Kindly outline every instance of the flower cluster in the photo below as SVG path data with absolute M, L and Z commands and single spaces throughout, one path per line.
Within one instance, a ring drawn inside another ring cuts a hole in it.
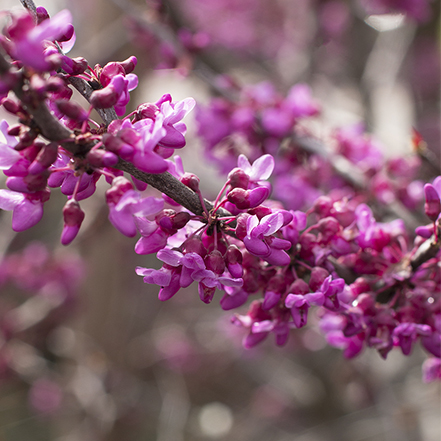
M 217 160 L 227 179 L 212 204 L 203 198 L 197 175 L 185 172 L 181 159 L 173 153 L 186 145 L 186 127 L 182 120 L 195 105 L 192 97 L 176 102 L 166 93 L 155 103 L 143 103 L 125 117 L 131 91 L 137 86 L 136 57 L 91 68 L 85 59 L 65 56 L 75 39 L 69 13 L 65 11 L 52 18 L 40 7 L 35 18 L 27 14 L 13 15 L 0 43 L 7 56 L 0 65 L 0 94 L 2 107 L 17 117 L 18 125 L 0 124 L 4 140 L 0 145 L 0 168 L 5 172 L 7 189 L 0 190 L 0 209 L 12 211 L 12 229 L 22 232 L 40 221 L 52 188 L 58 188 L 68 198 L 63 210 L 62 244 L 67 245 L 77 237 L 85 215 L 79 203 L 93 195 L 102 176 L 110 186 L 106 192 L 110 221 L 120 233 L 130 237 L 140 235 L 134 251 L 141 255 L 155 253 L 163 264 L 160 269 L 138 267 L 136 271 L 146 283 L 159 285 L 159 300 L 168 300 L 195 281 L 201 301 L 211 303 L 218 289 L 223 292 L 220 303 L 223 310 L 232 310 L 248 303 L 248 313 L 234 315 L 232 322 L 245 330 L 244 346 L 249 349 L 273 334 L 277 345 L 286 345 L 290 329 L 302 329 L 315 309 L 322 330 L 330 344 L 343 349 L 345 357 L 353 357 L 366 347 L 375 348 L 383 358 L 396 346 L 407 356 L 418 341 L 433 358 L 427 364 L 426 379 L 438 377 L 441 342 L 440 251 L 441 176 L 426 184 L 415 179 L 419 163 L 417 156 L 386 161 L 375 142 L 360 125 L 334 130 L 322 145 L 308 132 L 306 123 L 321 110 L 307 84 L 294 85 L 283 97 L 270 82 L 243 89 L 237 101 L 217 97 L 205 108 L 198 108 L 199 134 L 205 143 L 208 158 Z M 422 211 L 421 221 L 414 240 L 401 219 L 391 220 L 380 216 L 386 207 L 397 201 L 409 209 Z M 74 101 L 71 84 L 78 81 L 90 91 L 87 111 Z M 165 194 L 156 197 L 144 193 L 148 182 Z M 98 110 L 106 124 L 99 124 L 90 117 L 92 109 Z M 340 167 L 342 160 L 347 165 L 344 172 Z
M 63 210 L 64 228 L 61 237 L 62 244 L 67 245 L 77 236 L 85 215 L 78 202 L 95 194 L 97 181 L 103 176 L 112 184 L 108 199 L 111 220 L 118 229 L 129 236 L 135 235 L 137 230 L 130 217 L 129 226 L 123 215 L 128 212 L 146 216 L 152 209 L 147 201 L 143 201 L 139 190 L 146 189 L 146 184 L 133 178 L 137 191 L 130 183 L 122 181 L 122 172 L 114 168 L 121 159 L 130 162 L 139 170 L 149 173 L 164 173 L 169 167 L 167 160 L 176 148 L 184 147 L 186 127 L 182 120 L 195 104 L 191 98 L 175 103 L 169 94 L 165 95 L 156 103 L 144 103 L 122 120 L 115 120 L 106 130 L 90 118 L 91 109 L 115 108 L 117 115 L 123 115 L 130 98 L 129 92 L 137 86 L 137 76 L 132 73 L 137 63 L 136 57 L 131 57 L 122 62 L 110 62 L 103 67 L 96 65 L 92 70 L 84 58 L 69 58 L 56 48 L 70 49 L 75 39 L 70 13 L 64 10 L 51 19 L 44 8 L 38 8 L 38 22 L 34 21 L 29 13 L 13 15 L 0 42 L 14 64 L 1 76 L 2 104 L 6 110 L 20 118 L 21 123 L 10 127 L 4 120 L 0 125 L 5 142 L 0 142 L 0 168 L 7 177 L 5 189 L 0 190 L 0 209 L 13 211 L 12 224 L 14 231 L 24 231 L 42 220 L 44 203 L 50 198 L 50 188 L 59 187 L 68 200 Z M 25 103 L 36 107 L 46 104 L 65 127 L 74 131 L 58 142 L 45 143 L 39 139 L 33 117 Z M 89 112 L 71 99 L 73 92 L 69 82 L 71 78 L 84 79 L 92 85 Z M 10 93 L 21 82 L 24 86 L 19 102 Z M 130 189 L 130 193 L 122 197 Z

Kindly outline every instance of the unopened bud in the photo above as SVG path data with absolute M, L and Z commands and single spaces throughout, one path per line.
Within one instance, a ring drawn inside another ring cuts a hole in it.
M 434 187 L 430 184 L 426 184 L 424 187 L 425 199 L 425 213 L 432 221 L 436 221 L 441 211 L 441 204 L 440 197 L 438 193 Z
M 84 220 L 85 214 L 81 209 L 79 204 L 76 200 L 72 199 L 66 203 L 63 209 L 64 226 L 63 231 L 61 237 L 61 242 L 63 245 L 67 245 L 73 241 L 77 235 L 81 225 L 82 221 Z
M 235 168 L 229 173 L 228 178 L 230 180 L 230 184 L 232 188 L 241 188 L 246 190 L 248 187 L 249 181 L 249 177 L 242 169 L 238 168 Z
M 106 167 L 111 167 L 115 166 L 118 162 L 118 156 L 111 152 L 107 151 L 103 149 L 95 149 L 88 152 L 86 158 L 89 162 L 91 166 L 99 168 Z
M 112 187 L 106 191 L 106 200 L 107 204 L 117 204 L 123 195 L 128 191 L 134 189 L 133 185 L 128 179 L 123 176 L 119 176 L 112 180 Z
M 132 72 L 135 68 L 137 64 L 137 58 L 134 56 L 130 56 L 130 57 L 123 61 L 119 63 L 123 68 L 125 72 L 126 75 Z
M 118 75 L 113 77 L 108 85 L 102 89 L 93 92 L 91 96 L 90 101 L 91 105 L 96 108 L 109 108 L 115 105 L 118 101 L 124 88 L 125 84 L 125 80 L 122 75 Z
M 229 201 L 235 205 L 239 209 L 245 209 L 257 207 L 259 205 L 268 197 L 270 190 L 266 187 L 257 187 L 251 190 L 245 190 L 241 188 L 235 188 L 228 193 L 227 197 Z
M 49 143 L 43 147 L 36 158 L 29 167 L 29 174 L 37 174 L 41 173 L 48 168 L 54 163 L 57 158 L 58 150 L 58 143 Z
M 199 191 L 199 185 L 200 179 L 195 175 L 191 173 L 185 173 L 180 179 L 182 183 L 194 191 L 197 192 Z
M 13 114 L 17 114 L 22 111 L 22 109 L 19 103 L 18 103 L 14 100 L 10 98 L 5 98 L 2 102 L 2 106 L 9 112 Z M 17 135 L 12 135 L 15 136 Z
M 60 112 L 69 118 L 79 122 L 83 122 L 88 119 L 88 115 L 86 111 L 78 104 L 76 102 L 63 100 L 55 100 L 55 104 Z
M 50 18 L 50 17 L 47 11 L 44 7 L 40 6 L 39 5 L 36 9 L 37 19 L 37 24 L 39 24 L 43 22 L 45 20 Z
M 205 258 L 204 261 L 207 269 L 213 271 L 215 274 L 220 275 L 224 272 L 225 268 L 225 262 L 223 257 L 219 250 L 214 250 L 208 254 Z
M 314 267 L 311 272 L 311 274 L 309 282 L 309 286 L 312 292 L 314 292 L 318 290 L 324 281 L 329 275 L 329 272 L 325 269 L 321 267 Z
M 73 37 L 74 33 L 74 29 L 73 25 L 69 23 L 69 24 L 66 25 L 66 29 L 63 35 L 57 38 L 58 43 L 59 42 L 63 42 L 68 41 Z
M 242 240 L 246 237 L 247 233 L 247 221 L 250 216 L 249 214 L 245 213 L 244 213 L 238 216 L 236 223 L 236 228 L 235 232 L 238 239 Z
M 78 75 L 84 73 L 88 67 L 88 63 L 86 59 L 82 57 L 70 58 L 64 55 L 62 58 L 61 68 L 67 73 L 71 75 Z

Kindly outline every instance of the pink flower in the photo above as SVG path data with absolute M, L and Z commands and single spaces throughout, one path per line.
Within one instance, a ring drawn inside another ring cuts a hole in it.
M 45 20 L 35 27 L 32 17 L 27 13 L 13 17 L 13 22 L 8 30 L 14 44 L 12 48 L 12 52 L 13 56 L 24 64 L 40 71 L 48 70 L 52 68 L 52 64 L 46 61 L 45 47 L 47 43 L 57 40 L 70 30 L 72 18 L 71 13 L 67 10 L 63 10 L 50 19 Z
M 4 210 L 13 212 L 12 219 L 12 229 L 17 232 L 23 231 L 37 224 L 41 219 L 43 215 L 43 204 L 49 199 L 50 193 L 49 191 L 40 191 L 38 192 L 25 194 L 13 191 L 1 189 L 0 192 L 0 208 Z

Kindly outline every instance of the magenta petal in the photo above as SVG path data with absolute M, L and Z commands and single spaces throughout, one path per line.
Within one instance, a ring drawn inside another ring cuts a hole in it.
M 262 156 L 254 161 L 250 175 L 250 179 L 254 181 L 262 180 L 266 180 L 270 177 L 275 165 L 274 159 L 271 155 L 267 154 Z
M 25 199 L 15 207 L 13 211 L 12 222 L 12 229 L 17 232 L 23 231 L 37 224 L 41 219 L 43 215 L 43 204 L 40 202 L 35 203 L 26 199 Z
M 250 190 L 247 199 L 249 203 L 249 207 L 252 208 L 256 207 L 262 203 L 269 196 L 270 190 L 266 187 L 257 187 L 257 188 Z
M 137 231 L 133 216 L 128 206 L 125 210 L 116 211 L 115 208 L 110 208 L 109 217 L 110 221 L 117 230 L 128 237 L 133 237 L 136 235 Z
M 21 157 L 20 153 L 7 145 L 2 143 L 0 143 L 0 170 L 4 170 L 8 169 L 18 161 Z
M 160 156 L 153 152 L 146 151 L 143 153 L 139 152 L 135 153 L 132 161 L 134 165 L 142 171 L 149 173 L 154 173 L 154 174 L 166 172 L 168 168 L 168 164 L 166 160 Z
M 80 226 L 77 225 L 73 226 L 69 226 L 65 225 L 62 232 L 61 239 L 61 244 L 63 245 L 67 245 L 71 243 L 75 238 L 80 230 Z
M 160 144 L 166 147 L 175 148 L 180 148 L 184 147 L 186 143 L 185 138 L 182 134 L 182 133 L 175 129 L 173 126 L 167 125 L 166 127 L 165 125 L 166 135 L 160 140 Z
M 19 204 L 25 199 L 25 196 L 21 193 L 9 190 L 1 189 L 0 192 L 0 209 L 6 210 L 7 211 L 11 211 Z
M 246 236 L 243 240 L 244 243 L 248 251 L 253 254 L 257 256 L 261 256 L 264 257 L 269 255 L 271 251 L 269 247 L 264 241 L 257 239 L 252 239 L 248 236 Z
M 262 305 L 262 310 L 263 308 L 266 312 L 272 308 L 279 302 L 281 298 L 281 294 L 270 291 L 267 291 L 265 294 L 264 301 Z
M 176 250 L 166 249 L 161 249 L 157 254 L 157 258 L 167 264 L 174 267 L 181 265 L 181 261 L 183 257 L 182 253 Z
M 159 300 L 164 301 L 168 300 L 169 299 L 175 295 L 179 290 L 181 288 L 180 283 L 180 274 L 176 272 L 173 272 L 172 275 L 171 280 L 168 286 L 162 288 L 159 292 L 158 296 Z
M 135 252 L 142 255 L 149 254 L 157 252 L 166 246 L 167 242 L 167 235 L 163 231 L 158 229 L 155 233 L 147 237 L 141 237 L 138 241 L 135 246 Z
M 272 265 L 283 266 L 288 265 L 291 260 L 290 256 L 285 252 L 286 251 L 273 249 L 271 247 L 270 251 L 271 251 L 269 256 L 264 257 L 266 261 Z
M 241 290 L 233 295 L 224 294 L 224 295 L 220 301 L 220 304 L 223 310 L 225 310 L 225 311 L 237 308 L 245 304 L 248 298 L 248 293 L 242 290 Z
M 250 349 L 255 346 L 259 343 L 263 341 L 268 335 L 268 332 L 264 332 L 260 333 L 251 333 L 247 335 L 243 341 L 243 345 L 245 349 Z
M 181 287 L 183 288 L 187 287 L 191 285 L 193 281 L 192 274 L 194 270 L 193 270 L 190 268 L 183 266 L 181 271 L 180 282 Z

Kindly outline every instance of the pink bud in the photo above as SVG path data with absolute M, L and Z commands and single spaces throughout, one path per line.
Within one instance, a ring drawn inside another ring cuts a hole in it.
M 128 179 L 123 176 L 119 176 L 112 180 L 112 187 L 106 191 L 106 200 L 107 204 L 117 204 L 123 195 L 128 191 L 134 189 L 133 185 Z
M 228 177 L 229 178 L 231 187 L 234 188 L 238 187 L 243 189 L 247 189 L 248 187 L 249 181 L 249 177 L 242 169 L 238 168 L 234 168 L 229 174 Z
M 115 166 L 118 162 L 118 157 L 114 153 L 107 151 L 103 149 L 95 149 L 90 151 L 89 151 L 86 157 L 92 167 L 102 168 L 103 167 L 111 167 Z
M 207 269 L 213 271 L 215 274 L 220 275 L 224 272 L 225 268 L 225 262 L 223 257 L 219 250 L 214 250 L 208 254 L 205 258 L 204 261 Z
M 124 89 L 126 81 L 122 75 L 117 75 L 111 79 L 111 82 L 107 86 L 102 89 L 93 92 L 91 96 L 90 101 L 91 105 L 96 108 L 109 108 L 115 105 L 118 101 Z
M 314 292 L 318 290 L 321 286 L 325 279 L 329 276 L 329 272 L 325 269 L 321 267 L 314 267 L 311 272 L 310 280 L 309 281 L 309 285 L 310 289 Z
M 298 279 L 293 282 L 289 288 L 289 292 L 295 294 L 306 294 L 310 292 L 310 289 L 308 284 L 302 279 Z
M 425 213 L 432 221 L 436 221 L 441 210 L 441 202 L 438 193 L 434 187 L 430 184 L 426 184 L 424 187 L 425 197 L 426 202 L 425 203 Z
M 114 136 L 108 133 L 104 134 L 102 139 L 106 149 L 119 155 L 122 159 L 129 160 L 132 158 L 134 151 L 134 147 L 127 143 L 119 137 Z
M 82 222 L 85 216 L 84 212 L 81 209 L 78 202 L 73 199 L 68 200 L 63 209 L 64 226 L 63 231 L 61 237 L 61 242 L 63 245 L 67 245 L 71 243 L 75 238 L 80 228 Z
M 36 158 L 31 164 L 28 169 L 30 174 L 37 174 L 41 173 L 48 168 L 54 163 L 57 158 L 58 150 L 58 144 L 53 142 L 46 145 L 41 150 Z
M 246 237 L 247 233 L 247 221 L 250 216 L 248 213 L 243 213 L 238 216 L 236 222 L 236 228 L 235 232 L 238 239 L 242 240 Z
M 111 80 L 118 75 L 123 76 L 126 74 L 124 67 L 120 64 L 122 63 L 114 62 L 110 62 L 105 65 L 102 69 L 100 75 L 100 82 L 105 88 L 109 83 L 110 85 Z
M 123 68 L 125 72 L 126 75 L 132 72 L 135 68 L 137 64 L 137 58 L 134 56 L 130 56 L 130 57 L 123 61 L 119 63 Z
M 182 183 L 194 191 L 197 192 L 199 191 L 199 184 L 200 180 L 195 174 L 189 173 L 185 173 L 180 179 Z
M 60 112 L 69 118 L 80 122 L 84 122 L 88 119 L 88 115 L 86 111 L 78 104 L 76 102 L 63 100 L 56 100 L 55 103 L 56 106 Z
M 82 57 L 70 58 L 64 55 L 62 58 L 61 68 L 67 73 L 74 76 L 84 73 L 88 67 L 88 63 L 86 59 Z

